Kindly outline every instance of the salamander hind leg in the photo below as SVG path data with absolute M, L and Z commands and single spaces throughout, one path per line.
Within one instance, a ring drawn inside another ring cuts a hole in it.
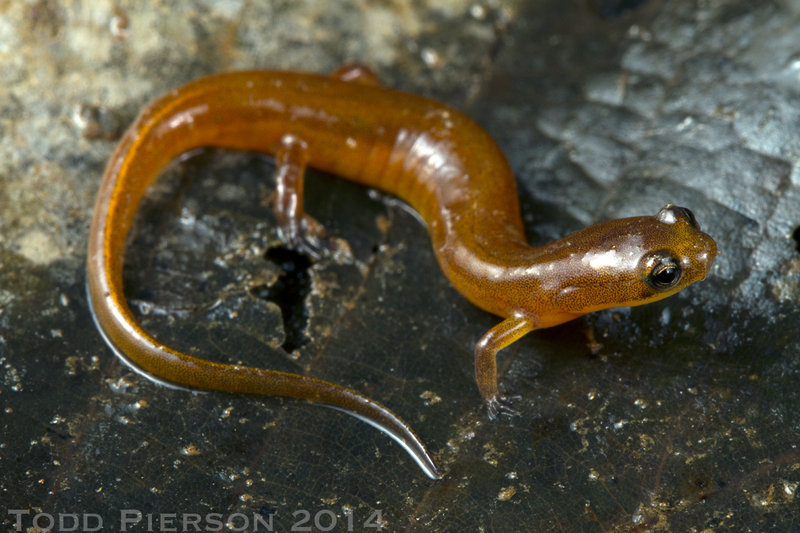
M 332 256 L 339 262 L 346 262 L 350 257 L 350 250 L 346 243 L 326 238 L 324 227 L 316 220 L 304 212 L 303 204 L 304 192 L 304 175 L 308 160 L 308 147 L 304 141 L 293 135 L 286 134 L 281 140 L 280 146 L 275 156 L 276 166 L 276 187 L 274 211 L 282 239 L 286 246 L 315 259 Z
M 514 397 L 501 396 L 498 389 L 496 356 L 497 352 L 516 341 L 535 328 L 535 324 L 529 319 L 524 317 L 512 317 L 505 320 L 487 332 L 478 342 L 475 349 L 475 375 L 477 384 L 486 406 L 490 419 L 495 419 L 498 414 L 514 415 L 518 414 L 511 405 Z

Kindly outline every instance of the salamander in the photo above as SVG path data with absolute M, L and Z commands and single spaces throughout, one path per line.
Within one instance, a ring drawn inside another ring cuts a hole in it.
M 316 259 L 336 252 L 337 246 L 324 235 L 323 228 L 303 210 L 303 176 L 308 166 L 396 196 L 411 205 L 426 223 L 437 261 L 450 283 L 471 302 L 503 319 L 476 342 L 474 376 L 490 417 L 515 413 L 508 399 L 497 391 L 496 353 L 533 330 L 550 327 L 594 311 L 612 307 L 641 305 L 665 298 L 706 277 L 718 251 L 712 238 L 702 231 L 690 209 L 667 204 L 657 214 L 602 222 L 542 246 L 530 247 L 524 233 L 515 181 L 506 157 L 490 135 L 463 113 L 431 99 L 386 88 L 367 69 L 342 68 L 332 76 L 263 70 L 225 73 L 196 80 L 157 99 L 144 109 L 119 142 L 110 159 L 101 182 L 89 234 L 87 277 L 88 297 L 96 325 L 109 346 L 126 362 L 153 380 L 186 388 L 284 396 L 332 406 L 371 423 L 401 444 L 431 479 L 441 475 L 430 454 L 409 426 L 387 408 L 356 391 L 304 375 L 204 360 L 165 346 L 145 331 L 135 318 L 124 296 L 122 279 L 125 242 L 144 192 L 171 159 L 199 147 L 217 147 L 270 154 L 276 161 L 275 214 L 284 243 Z

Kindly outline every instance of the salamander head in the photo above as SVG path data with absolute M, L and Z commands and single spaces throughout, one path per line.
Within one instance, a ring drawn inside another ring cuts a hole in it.
M 692 283 L 705 278 L 718 252 L 716 244 L 712 238 L 701 231 L 693 213 L 686 208 L 668 204 L 655 216 L 656 220 L 671 230 L 672 236 L 666 248 L 652 252 L 644 256 L 640 262 L 641 273 L 647 285 L 653 289 L 655 296 L 665 293 L 672 294 Z
M 702 232 L 692 212 L 686 208 L 668 204 L 654 216 L 629 218 L 600 223 L 575 233 L 557 242 L 561 244 L 554 252 L 559 258 L 564 273 L 557 289 L 556 306 L 563 310 L 581 314 L 612 307 L 641 305 L 659 300 L 676 293 L 689 285 L 706 277 L 718 252 L 715 242 L 710 236 Z

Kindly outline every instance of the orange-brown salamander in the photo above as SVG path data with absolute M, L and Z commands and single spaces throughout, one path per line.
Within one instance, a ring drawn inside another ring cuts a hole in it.
M 550 327 L 599 309 L 645 304 L 671 295 L 705 277 L 718 251 L 713 240 L 702 232 L 690 210 L 668 204 L 655 215 L 602 222 L 540 247 L 529 247 L 523 231 L 515 182 L 507 160 L 493 139 L 466 115 L 430 99 L 383 88 L 367 70 L 341 69 L 334 77 L 273 71 L 234 72 L 199 79 L 169 93 L 146 107 L 121 140 L 109 162 L 100 187 L 90 232 L 88 256 L 88 294 L 96 323 L 111 348 L 134 367 L 157 380 L 189 388 L 293 397 L 336 407 L 371 423 L 398 441 L 432 479 L 440 476 L 435 464 L 411 429 L 388 409 L 357 392 L 310 377 L 257 368 L 211 362 L 177 351 L 154 340 L 136 321 L 123 294 L 122 272 L 125 242 L 140 200 L 148 186 L 171 159 L 194 148 L 210 146 L 266 153 L 276 158 L 276 215 L 285 243 L 316 258 L 328 254 L 333 247 L 321 235 L 321 227 L 303 212 L 303 175 L 307 165 L 395 195 L 415 208 L 426 223 L 439 264 L 452 285 L 474 304 L 504 319 L 478 341 L 474 355 L 477 385 L 492 418 L 499 412 L 514 412 L 497 388 L 496 353 L 534 329 Z

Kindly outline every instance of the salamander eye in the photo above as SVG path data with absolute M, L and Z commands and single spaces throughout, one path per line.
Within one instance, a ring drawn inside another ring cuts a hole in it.
M 700 231 L 700 227 L 694 214 L 691 210 L 687 208 L 679 207 L 682 211 L 685 218 L 689 221 L 690 225 Z
M 680 220 L 687 222 L 691 226 L 700 231 L 700 227 L 693 212 L 690 209 L 672 204 L 668 204 L 662 208 L 656 216 L 659 221 L 669 224 L 673 224 Z
M 657 255 L 651 258 L 648 272 L 646 276 L 646 280 L 649 285 L 655 289 L 660 290 L 668 289 L 675 286 L 681 278 L 682 272 L 679 262 L 674 258 L 668 255 Z

